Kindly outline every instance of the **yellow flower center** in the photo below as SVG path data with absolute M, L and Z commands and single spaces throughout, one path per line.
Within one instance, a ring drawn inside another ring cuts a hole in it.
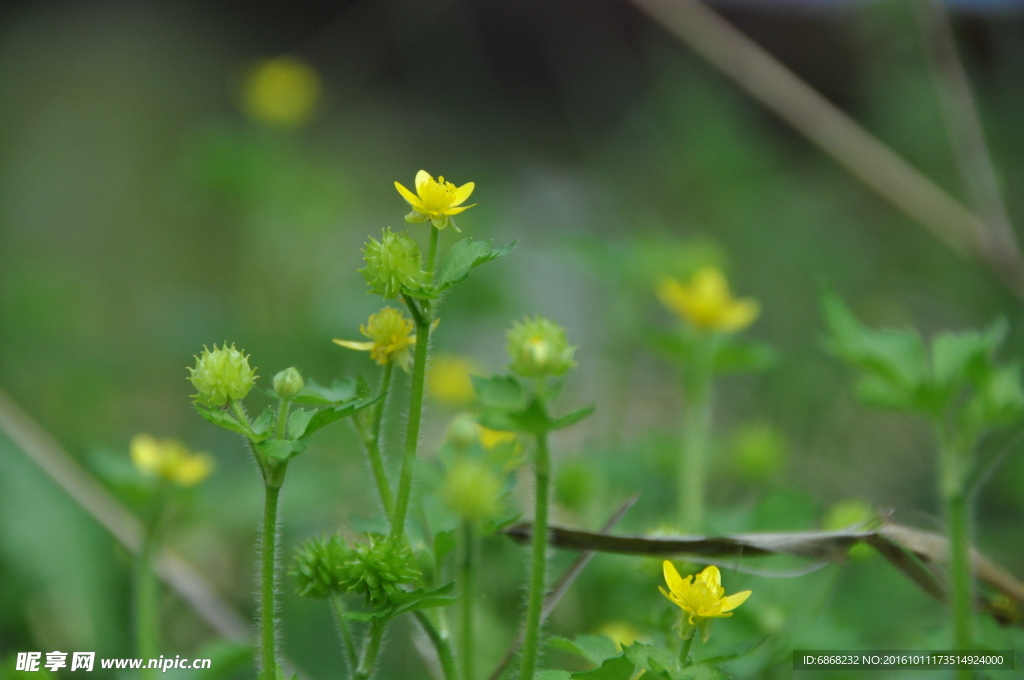
M 425 210 L 430 214 L 440 214 L 449 208 L 456 199 L 456 186 L 450 182 L 446 182 L 443 176 L 439 176 L 437 180 L 430 178 L 416 188 Z

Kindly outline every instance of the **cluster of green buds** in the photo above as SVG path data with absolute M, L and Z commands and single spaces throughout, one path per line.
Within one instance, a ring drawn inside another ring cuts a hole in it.
M 514 322 L 508 334 L 507 350 L 511 360 L 509 368 L 518 375 L 530 378 L 542 378 L 550 376 L 560 376 L 576 365 L 573 358 L 576 347 L 568 344 L 565 330 L 556 324 L 543 317 L 537 316 L 532 318 L 527 317 L 521 322 Z
M 376 607 L 382 607 L 388 604 L 392 596 L 401 591 L 401 586 L 413 583 L 422 577 L 416 566 L 415 556 L 405 539 L 387 538 L 379 534 L 367 534 L 367 543 L 358 543 L 353 546 L 344 571 L 344 577 L 339 586 L 345 592 L 353 592 L 366 595 L 368 602 Z
M 341 589 L 341 583 L 346 577 L 346 566 L 351 557 L 352 552 L 340 536 L 313 538 L 307 541 L 297 550 L 291 574 L 296 579 L 299 595 L 314 598 L 326 598 L 332 593 Z
M 226 343 L 219 349 L 215 343 L 212 351 L 204 346 L 201 356 L 196 357 L 196 366 L 190 369 L 190 379 L 197 391 L 193 398 L 200 405 L 211 407 L 224 406 L 229 400 L 240 400 L 245 398 L 254 384 L 257 376 L 249 364 L 249 357 L 235 348 L 234 343 L 229 347 Z
M 366 266 L 359 271 L 371 287 L 372 292 L 381 295 L 386 299 L 396 299 L 400 297 L 403 288 L 414 290 L 419 289 L 426 281 L 427 274 L 422 270 L 422 258 L 419 247 L 405 232 L 396 233 L 385 227 L 380 241 L 371 237 L 363 252 Z

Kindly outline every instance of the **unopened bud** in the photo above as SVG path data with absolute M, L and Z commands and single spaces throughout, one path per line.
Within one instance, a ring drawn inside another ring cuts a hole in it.
M 277 373 L 273 380 L 273 385 L 276 395 L 284 400 L 291 400 L 301 392 L 304 387 L 304 381 L 298 370 L 294 367 L 289 367 Z

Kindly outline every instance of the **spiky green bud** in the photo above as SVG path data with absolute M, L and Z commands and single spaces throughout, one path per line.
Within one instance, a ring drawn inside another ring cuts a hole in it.
M 203 353 L 196 358 L 196 367 L 187 369 L 191 372 L 189 378 L 198 392 L 193 398 L 198 404 L 210 407 L 217 407 L 225 405 L 229 399 L 239 400 L 244 399 L 252 387 L 257 376 L 249 364 L 248 357 L 234 347 L 233 343 L 229 348 L 226 343 L 219 349 L 215 343 L 212 351 L 204 346 Z
M 291 400 L 301 392 L 304 387 L 304 381 L 298 370 L 294 367 L 290 367 L 279 372 L 274 376 L 273 385 L 275 392 L 279 398 L 286 400 Z
M 311 538 L 297 549 L 293 566 L 290 572 L 296 580 L 298 594 L 305 597 L 318 598 L 326 598 L 335 590 L 341 590 L 341 583 L 346 577 L 346 565 L 353 553 L 340 536 Z
M 511 358 L 510 369 L 522 377 L 537 378 L 562 375 L 570 368 L 576 365 L 572 358 L 577 347 L 568 344 L 565 330 L 556 324 L 541 316 L 537 316 L 533 318 L 527 317 L 521 322 L 514 322 L 508 333 L 508 341 L 507 350 Z
M 376 607 L 386 606 L 393 595 L 401 590 L 401 586 L 418 580 L 421 575 L 417 568 L 414 555 L 407 542 L 403 540 L 397 541 L 378 534 L 367 534 L 367 542 L 353 545 L 344 573 L 344 579 L 339 585 L 344 591 L 364 594 L 370 604 Z
M 422 257 L 418 246 L 405 232 L 395 233 L 388 228 L 384 228 L 380 242 L 371 237 L 363 252 L 366 266 L 358 271 L 362 274 L 374 293 L 381 294 L 384 298 L 396 299 L 401 295 L 403 287 L 412 290 L 420 289 L 426 280 L 426 273 L 421 270 Z

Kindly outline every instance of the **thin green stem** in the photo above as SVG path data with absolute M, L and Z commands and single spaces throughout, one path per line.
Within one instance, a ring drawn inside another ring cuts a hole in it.
M 378 619 L 371 621 L 370 627 L 359 663 L 354 676 L 355 680 L 367 680 L 372 676 L 383 637 L 384 630 L 388 622 Z
M 949 432 L 940 425 L 937 429 L 940 446 L 939 474 L 940 489 L 945 505 L 950 555 L 949 562 L 950 597 L 953 617 L 954 647 L 960 650 L 968 650 L 973 648 L 973 587 L 970 563 L 970 517 L 969 498 L 965 490 L 970 457 L 974 447 L 974 441 Z M 969 680 L 972 676 L 970 669 L 960 668 L 957 676 L 963 680 Z
M 358 656 L 356 648 L 348 621 L 344 616 L 345 608 L 341 595 L 337 593 L 332 593 L 330 599 L 335 620 L 341 639 L 342 645 L 349 670 L 350 675 L 355 673 L 358 662 Z
M 436 627 L 426 612 L 417 610 L 414 615 L 433 644 L 438 657 L 445 680 L 459 680 L 455 661 L 448 638 Z
M 713 362 L 718 340 L 713 334 L 697 339 L 691 363 L 687 368 L 688 372 L 681 455 L 677 465 L 677 499 L 680 525 L 683 530 L 692 533 L 698 533 L 704 530 L 704 521 L 706 509 L 706 489 L 707 461 L 709 456 L 712 401 Z
M 357 419 L 353 419 L 364 443 L 378 490 L 379 496 L 387 517 L 391 521 L 394 504 L 389 482 L 382 458 L 380 447 L 380 433 L 383 416 L 393 370 L 394 362 L 389 362 L 384 366 L 378 395 L 381 399 L 374 407 L 370 432 L 365 432 Z
M 695 631 L 691 631 L 689 635 L 684 638 L 683 641 L 679 657 L 681 663 L 684 668 L 690 666 L 689 655 L 693 640 Z
M 414 360 L 410 385 L 410 397 L 405 442 L 395 509 L 392 517 L 391 536 L 398 539 L 404 536 L 405 526 L 412 486 L 413 469 L 417 455 L 423 406 L 423 395 L 430 327 L 429 320 L 417 325 L 417 333 L 414 354 Z
M 535 460 L 534 464 L 536 484 L 535 515 L 532 532 L 532 556 L 529 594 L 520 675 L 520 680 L 533 680 L 538 651 L 541 617 L 546 588 L 546 566 L 548 531 L 548 516 L 550 464 L 546 432 L 537 435 Z
M 159 657 L 160 637 L 160 617 L 159 606 L 160 586 L 153 569 L 153 562 L 160 543 L 160 526 L 167 499 L 167 486 L 163 481 L 154 496 L 154 507 L 144 529 L 145 533 L 136 566 L 135 591 L 135 617 L 137 658 L 152 659 Z M 142 677 L 148 680 L 156 677 L 155 669 L 150 669 L 143 667 Z
M 277 424 L 277 439 L 286 439 L 287 423 L 290 406 L 290 400 L 281 399 L 279 406 Z
M 260 615 L 260 634 L 262 667 L 261 680 L 275 680 L 277 671 L 276 634 L 276 590 L 275 586 L 276 568 L 277 515 L 280 486 L 268 485 L 265 488 L 265 502 L 261 554 Z
M 462 680 L 473 680 L 475 675 L 474 666 L 475 647 L 474 640 L 475 573 L 477 566 L 477 556 L 478 546 L 477 533 L 474 526 L 466 521 L 462 521 L 462 537 L 463 551 L 460 569 L 460 597 L 459 601 L 461 630 L 460 641 L 460 651 L 461 673 Z
M 440 230 L 435 227 L 431 226 L 430 238 L 429 242 L 426 267 L 426 271 L 428 275 L 429 282 L 433 283 Z

